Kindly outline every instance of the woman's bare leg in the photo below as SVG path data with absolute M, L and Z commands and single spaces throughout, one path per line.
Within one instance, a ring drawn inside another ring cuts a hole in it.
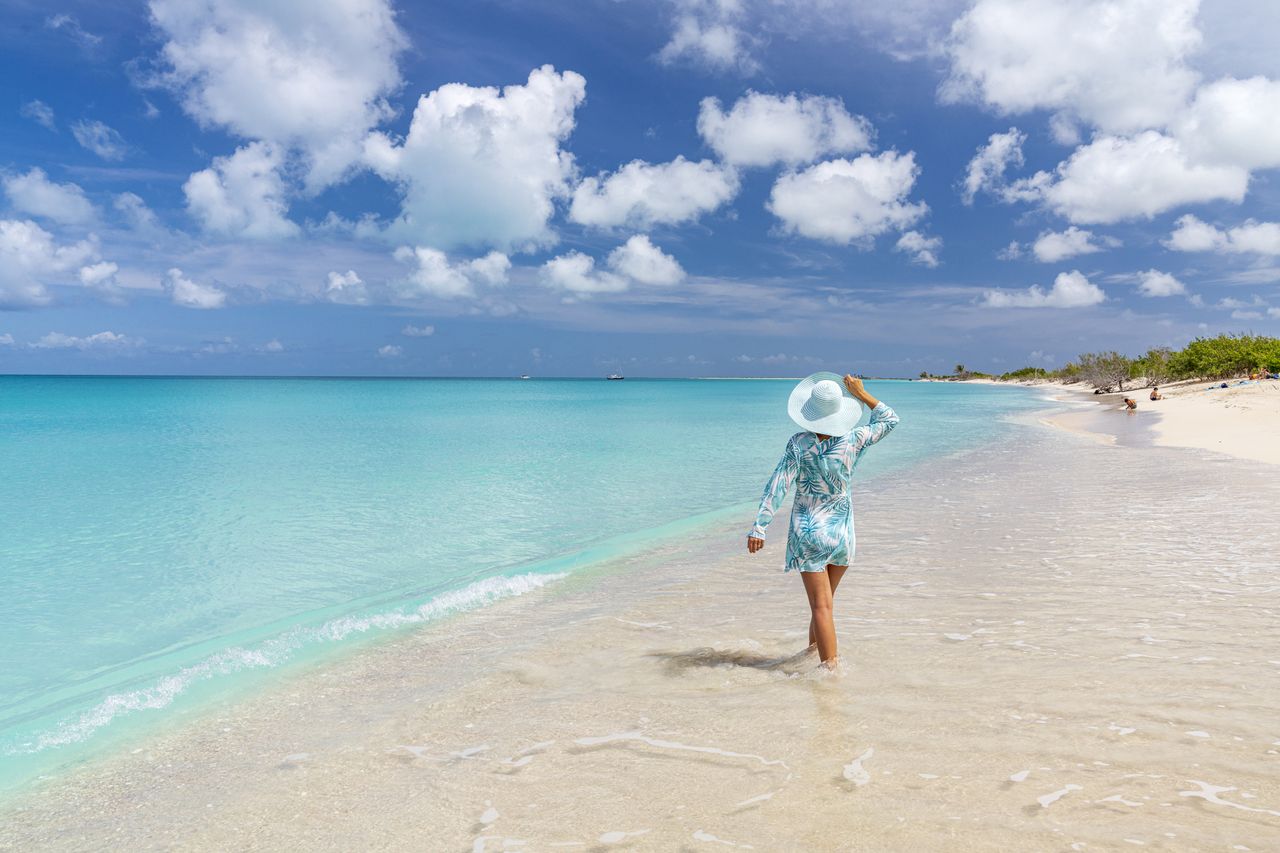
M 801 573 L 812 614 L 811 622 L 820 658 L 825 666 L 834 667 L 837 662 L 837 644 L 833 618 L 832 601 L 832 592 L 828 571 Z
M 848 566 L 839 566 L 828 564 L 826 568 L 833 599 L 837 588 Z M 811 618 L 809 630 L 808 644 L 810 649 L 816 648 L 816 638 L 813 619 Z

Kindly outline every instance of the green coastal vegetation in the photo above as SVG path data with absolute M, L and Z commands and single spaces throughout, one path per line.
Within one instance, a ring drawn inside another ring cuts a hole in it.
M 1199 337 L 1180 350 L 1163 347 L 1151 348 L 1140 356 L 1132 357 L 1116 351 L 1084 353 L 1056 370 L 1029 366 L 995 376 L 966 370 L 963 364 L 957 364 L 954 375 L 932 376 L 923 372 L 919 378 L 949 379 L 996 378 L 1007 381 L 1056 381 L 1068 383 L 1088 383 L 1094 387 L 1122 391 L 1128 383 L 1149 387 L 1182 380 L 1216 380 L 1280 372 L 1280 338 L 1246 334 L 1226 334 L 1208 338 Z

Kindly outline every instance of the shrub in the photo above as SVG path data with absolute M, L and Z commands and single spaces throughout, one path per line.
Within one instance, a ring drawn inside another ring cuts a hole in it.
M 1259 369 L 1274 371 L 1280 370 L 1280 338 L 1239 334 L 1235 335 L 1221 335 L 1211 338 L 1197 338 L 1170 358 L 1169 365 L 1172 374 L 1181 378 L 1195 378 L 1216 379 L 1237 376 Z
M 1141 377 L 1146 379 L 1146 387 L 1151 387 L 1167 383 L 1172 375 L 1171 360 L 1175 354 L 1169 347 L 1157 347 L 1148 350 L 1146 354 L 1132 363 L 1130 377 L 1135 378 Z
M 1012 380 L 1031 379 L 1046 378 L 1048 375 L 1048 371 L 1042 368 L 1036 367 L 1025 367 L 1020 369 L 1004 373 L 1000 378 L 1004 380 Z
M 1068 383 L 1078 382 L 1082 380 L 1081 370 L 1079 365 L 1074 362 L 1069 362 L 1061 368 L 1051 373 L 1052 377 L 1060 381 Z
M 1116 385 L 1119 391 L 1124 391 L 1124 383 L 1130 376 L 1132 361 L 1127 357 L 1115 351 L 1082 354 L 1078 359 L 1081 376 L 1096 388 L 1109 388 Z

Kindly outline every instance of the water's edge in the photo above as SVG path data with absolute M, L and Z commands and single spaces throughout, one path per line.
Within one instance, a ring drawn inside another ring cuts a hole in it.
M 22 725 L 29 735 L 0 746 L 6 770 L 0 777 L 0 800 L 19 794 L 33 781 L 55 779 L 59 773 L 110 754 L 124 747 L 147 742 L 149 721 L 157 719 L 146 711 L 177 713 L 178 724 L 213 707 L 249 695 L 275 682 L 275 676 L 340 660 L 373 642 L 388 641 L 424 625 L 459 616 L 502 600 L 549 588 L 571 577 L 589 584 L 597 572 L 606 573 L 629 557 L 653 551 L 681 538 L 707 536 L 743 524 L 755 511 L 755 502 L 744 502 L 600 540 L 578 550 L 529 563 L 490 569 L 484 577 L 457 588 L 403 588 L 309 612 L 233 634 L 212 638 L 182 649 L 166 649 L 110 672 L 112 691 L 83 711 L 68 711 L 103 693 L 83 684 L 57 692 L 37 707 L 5 720 L 6 726 Z M 182 667 L 160 676 L 142 666 L 155 656 L 168 660 L 175 651 L 182 653 Z M 900 474 L 931 461 L 919 458 L 894 472 Z

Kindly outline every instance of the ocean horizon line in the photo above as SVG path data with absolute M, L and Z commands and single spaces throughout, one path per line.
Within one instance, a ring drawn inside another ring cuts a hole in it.
M 290 374 L 208 374 L 98 373 L 0 373 L 0 378 L 128 379 L 219 379 L 224 380 L 259 379 L 356 380 L 389 380 L 410 381 L 433 380 L 507 380 L 512 381 L 563 380 L 588 381 L 607 380 L 607 375 L 553 375 L 524 377 L 519 375 L 466 376 L 462 375 Z M 767 380 L 771 381 L 800 380 L 803 376 L 656 376 L 634 375 L 623 379 L 650 381 L 732 380 L 739 381 Z M 868 381 L 918 381 L 910 377 L 867 376 Z

